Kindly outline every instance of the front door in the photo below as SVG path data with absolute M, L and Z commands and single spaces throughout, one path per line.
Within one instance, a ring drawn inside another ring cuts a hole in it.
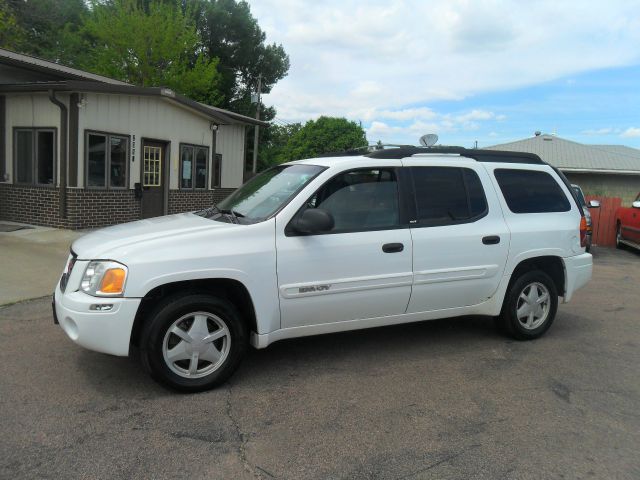
M 165 196 L 166 169 L 166 143 L 163 143 L 144 140 L 142 150 L 142 185 L 141 218 L 149 218 L 164 215 Z
M 335 226 L 330 232 L 313 235 L 300 235 L 287 231 L 285 224 L 278 223 L 276 236 L 277 256 L 277 276 L 279 286 L 282 328 L 288 328 L 404 314 L 411 293 L 412 271 L 412 244 L 409 228 L 400 214 L 397 170 L 393 168 L 357 169 L 340 174 L 329 181 L 309 199 L 304 208 L 321 208 L 331 213 L 335 220 Z

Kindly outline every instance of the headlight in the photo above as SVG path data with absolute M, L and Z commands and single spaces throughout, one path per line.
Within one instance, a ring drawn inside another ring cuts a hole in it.
M 127 266 L 113 261 L 91 261 L 88 265 L 83 276 L 81 283 L 81 290 L 91 295 L 100 296 L 119 296 L 123 294 L 127 275 Z

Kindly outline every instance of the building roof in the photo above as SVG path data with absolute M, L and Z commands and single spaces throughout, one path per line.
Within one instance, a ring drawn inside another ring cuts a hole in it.
M 69 92 L 87 92 L 121 94 L 160 97 L 167 101 L 181 105 L 205 115 L 217 124 L 246 124 L 268 126 L 268 123 L 223 109 L 211 106 L 198 102 L 176 93 L 172 89 L 161 87 L 139 87 L 113 79 L 72 68 L 34 57 L 0 49 L 0 69 L 4 66 L 12 70 L 7 73 L 5 78 L 15 79 L 13 83 L 2 82 L 3 74 L 0 70 L 0 93 L 21 92 L 46 92 L 50 91 Z M 20 74 L 25 70 L 29 73 L 36 72 L 36 76 Z
M 58 64 L 54 62 L 4 49 L 0 49 L 0 64 L 8 66 L 9 68 L 14 67 L 30 70 L 36 73 L 41 74 L 53 80 L 59 80 L 63 79 L 93 81 L 117 85 L 128 85 L 127 83 L 107 77 Z
M 640 150 L 620 145 L 587 145 L 564 139 L 554 135 L 543 134 L 513 142 L 486 147 L 493 150 L 507 150 L 533 153 L 539 156 L 544 161 L 564 171 L 571 172 L 584 172 L 634 174 L 640 175 Z

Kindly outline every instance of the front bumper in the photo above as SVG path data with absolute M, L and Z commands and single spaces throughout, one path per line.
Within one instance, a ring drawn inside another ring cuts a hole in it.
M 54 321 L 58 322 L 69 338 L 77 344 L 94 351 L 120 356 L 127 356 L 129 352 L 131 333 L 134 321 L 141 299 L 137 298 L 103 298 L 91 296 L 79 291 L 62 293 L 58 284 L 53 297 Z M 106 305 L 113 305 L 110 311 L 98 311 L 90 309 L 92 305 Z
M 589 252 L 574 256 L 563 258 L 565 270 L 565 294 L 563 298 L 563 303 L 569 302 L 571 299 L 575 291 L 581 288 L 589 282 L 592 276 L 592 271 L 593 267 L 592 256 Z

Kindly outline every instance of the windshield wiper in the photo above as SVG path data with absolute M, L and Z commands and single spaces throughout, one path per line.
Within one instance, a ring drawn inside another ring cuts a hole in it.
M 243 218 L 244 214 L 241 213 L 233 210 L 234 209 L 219 209 L 218 207 L 218 212 L 222 213 L 223 214 L 231 216 L 234 222 L 234 223 L 239 224 L 239 218 Z

